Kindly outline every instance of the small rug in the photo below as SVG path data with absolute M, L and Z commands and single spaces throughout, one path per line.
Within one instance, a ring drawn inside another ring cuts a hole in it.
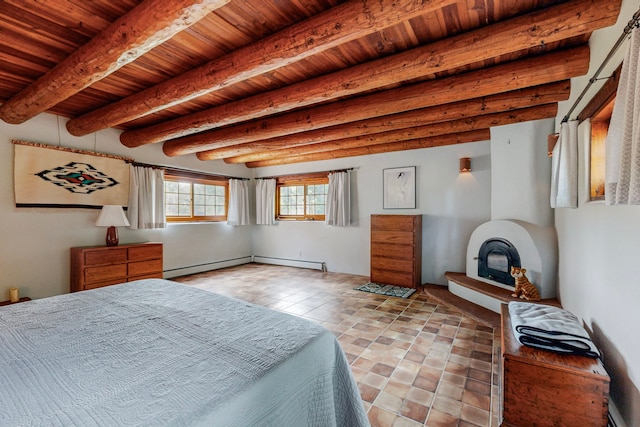
M 416 289 L 397 286 L 380 284 L 369 282 L 353 289 L 357 290 L 372 293 L 403 298 L 407 298 L 412 295 Z

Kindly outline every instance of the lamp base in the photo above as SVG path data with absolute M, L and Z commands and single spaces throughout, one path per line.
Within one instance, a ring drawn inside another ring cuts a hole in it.
M 106 245 L 109 246 L 117 246 L 119 242 L 117 227 L 113 226 L 109 226 L 107 230 L 106 239 Z

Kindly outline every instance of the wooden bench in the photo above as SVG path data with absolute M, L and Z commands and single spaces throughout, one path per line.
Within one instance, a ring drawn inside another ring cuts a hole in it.
M 597 426 L 607 427 L 608 411 L 609 377 L 599 359 L 582 356 L 562 354 L 521 345 L 514 335 L 507 304 L 503 304 L 501 313 L 502 329 L 502 376 L 501 392 L 502 400 L 502 427 L 549 426 L 578 426 L 582 427 Z

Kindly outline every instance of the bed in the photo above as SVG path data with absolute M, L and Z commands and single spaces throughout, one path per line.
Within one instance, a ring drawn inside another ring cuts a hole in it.
M 11 305 L 0 308 L 0 419 L 4 425 L 18 426 L 39 425 L 80 426 L 346 426 L 353 427 L 369 425 L 360 396 L 344 354 L 334 336 L 324 328 L 307 320 L 185 285 L 162 279 L 149 279 Z

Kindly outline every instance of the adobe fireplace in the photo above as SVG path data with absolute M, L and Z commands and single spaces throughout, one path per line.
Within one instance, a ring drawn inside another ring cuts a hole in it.
M 465 264 L 465 276 L 492 286 L 478 286 L 482 291 L 448 280 L 449 291 L 455 295 L 496 312 L 501 313 L 502 299 L 493 297 L 490 291 L 497 286 L 496 295 L 510 294 L 514 291 L 510 276 L 510 267 L 518 264 L 527 270 L 526 276 L 538 289 L 542 299 L 557 298 L 558 246 L 555 228 L 554 212 L 549 203 L 551 168 L 546 148 L 540 141 L 555 130 L 555 118 L 507 125 L 491 127 L 490 168 L 491 175 L 490 220 L 478 226 L 473 232 L 467 245 Z M 486 252 L 485 266 L 480 260 Z M 488 247 L 480 249 L 486 241 Z
M 543 227 L 523 221 L 513 220 L 493 220 L 480 225 L 475 229 L 470 238 L 467 249 L 467 259 L 466 272 L 467 276 L 505 289 L 513 289 L 514 281 L 510 274 L 510 270 L 512 266 L 527 268 L 527 276 L 537 287 L 542 298 L 556 298 L 557 248 L 555 230 L 551 227 Z

